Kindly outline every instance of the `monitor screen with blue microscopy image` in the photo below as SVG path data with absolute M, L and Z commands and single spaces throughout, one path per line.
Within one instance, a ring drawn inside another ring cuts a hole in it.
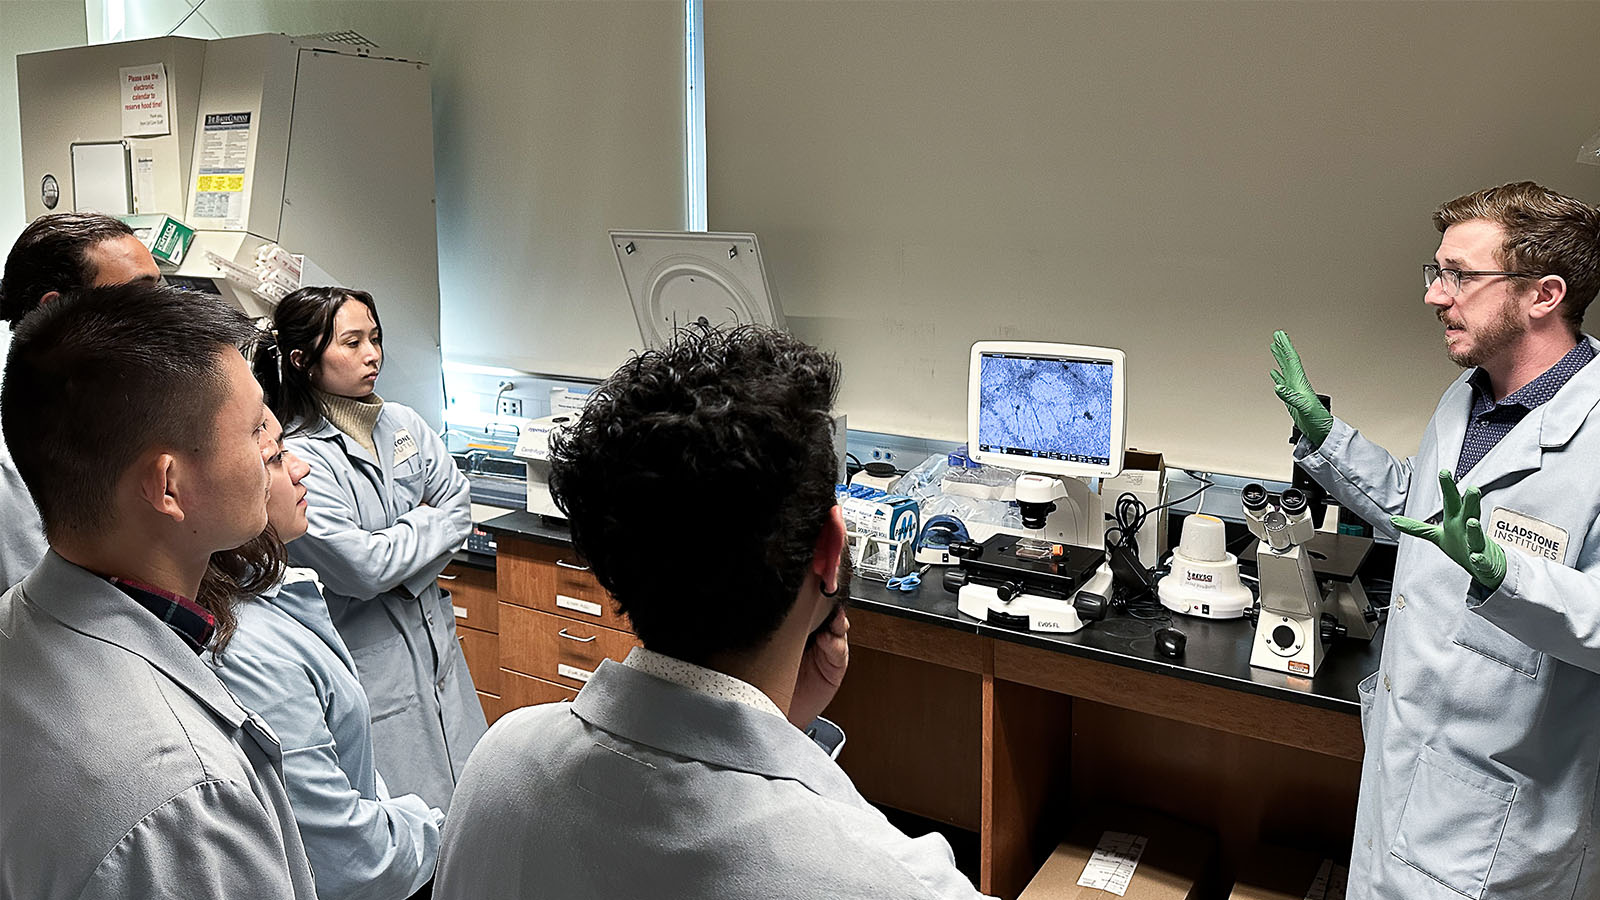
M 1112 453 L 1122 451 L 1113 444 L 1114 365 L 1109 361 L 987 352 L 981 356 L 978 422 L 978 450 L 1018 457 L 1102 466 L 1110 464 Z

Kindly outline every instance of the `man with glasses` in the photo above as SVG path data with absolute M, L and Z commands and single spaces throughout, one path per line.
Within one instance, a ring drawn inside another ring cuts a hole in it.
M 1600 523 L 1600 365 L 1592 364 L 1600 343 L 1580 330 L 1585 310 L 1600 289 L 1600 210 L 1527 181 L 1480 191 L 1446 202 L 1432 217 L 1443 236 L 1433 261 L 1424 265 L 1425 301 L 1442 321 L 1447 355 L 1468 370 L 1446 390 L 1413 458 L 1400 462 L 1320 406 L 1286 334 L 1274 334 L 1276 392 L 1303 433 L 1295 457 L 1338 501 L 1400 542 L 1380 670 L 1359 685 L 1366 744 L 1348 892 L 1350 898 L 1600 898 Z
M 151 254 L 126 223 L 99 213 L 60 213 L 41 216 L 24 229 L 5 260 L 3 277 L 0 281 L 0 316 L 13 331 L 26 315 L 64 294 L 91 287 L 160 280 L 161 273 Z M 21 580 L 44 557 L 47 547 L 40 517 L 4 443 L 0 440 L 0 592 Z M 0 365 L 4 365 L 4 352 L 0 350 Z

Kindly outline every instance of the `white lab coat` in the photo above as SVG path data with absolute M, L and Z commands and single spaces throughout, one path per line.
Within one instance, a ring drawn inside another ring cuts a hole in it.
M 487 724 L 456 636 L 453 606 L 435 580 L 471 531 L 470 489 L 439 438 L 413 410 L 396 403 L 384 403 L 374 431 L 377 458 L 326 421 L 310 433 L 293 435 L 287 444 L 312 467 L 303 482 L 308 491 L 309 533 L 289 546 L 290 559 L 319 573 L 332 621 L 348 647 L 370 704 L 377 767 L 394 793 L 417 793 L 430 805 L 447 811 L 457 778 Z
M 1366 743 L 1348 895 L 1353 900 L 1454 900 L 1471 898 L 1600 898 L 1600 848 L 1597 844 L 1597 781 L 1600 777 L 1600 363 L 1590 362 L 1548 402 L 1531 412 L 1460 481 L 1481 488 L 1485 529 L 1518 528 L 1519 540 L 1540 547 L 1534 529 L 1561 535 L 1546 559 L 1507 540 L 1507 573 L 1501 588 L 1488 593 L 1431 542 L 1400 535 L 1391 608 L 1379 671 L 1359 685 Z M 1337 501 L 1391 535 L 1393 513 L 1429 521 L 1443 509 L 1437 472 L 1456 467 L 1473 394 L 1465 374 L 1445 392 L 1413 458 L 1402 463 L 1340 421 L 1315 453 L 1303 441 L 1295 455 Z
M 158 897 L 315 900 L 312 876 L 280 774 L 279 746 L 265 722 L 240 707 L 197 654 L 170 628 L 112 584 L 50 552 L 29 577 L 0 598 L 0 880 L 0 897 L 33 900 L 120 900 Z
M 285 783 L 307 854 L 316 873 L 319 900 L 394 900 L 411 896 L 432 877 L 437 859 L 442 814 L 413 794 L 391 796 L 374 764 L 369 705 L 348 651 L 335 630 L 313 571 L 291 568 L 284 582 L 238 608 L 238 628 L 223 655 L 204 657 L 239 702 L 265 719 L 282 743 Z
M 909 839 L 858 794 L 849 779 L 824 750 L 780 716 L 687 688 L 612 661 L 604 661 L 573 702 L 523 708 L 502 717 L 482 741 L 456 793 L 434 888 L 436 900 L 651 898 L 655 900 L 780 900 L 784 898 L 902 898 L 975 900 L 981 896 L 955 866 L 949 845 L 937 834 Z
M 41 519 L 31 495 L 16 469 L 5 439 L 0 435 L 0 593 L 8 589 L 23 579 L 43 558 L 48 548 Z M 9 342 L 8 336 L 0 348 L 0 372 L 4 369 Z

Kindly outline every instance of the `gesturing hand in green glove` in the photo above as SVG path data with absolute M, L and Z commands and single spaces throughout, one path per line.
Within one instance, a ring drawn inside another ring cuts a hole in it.
M 1275 383 L 1275 392 L 1286 405 L 1293 421 L 1314 448 L 1320 447 L 1332 428 L 1333 418 L 1317 397 L 1306 376 L 1298 355 L 1285 332 L 1275 331 L 1271 350 L 1281 371 L 1274 370 L 1270 373 Z
M 1506 558 L 1504 550 L 1486 535 L 1481 524 L 1481 496 L 1478 487 L 1470 487 L 1462 494 L 1458 494 L 1456 483 L 1448 469 L 1439 473 L 1443 504 L 1442 524 L 1436 526 L 1403 516 L 1393 516 L 1390 521 L 1399 531 L 1435 543 L 1453 560 L 1469 572 L 1475 580 L 1491 591 L 1499 588 L 1506 575 Z

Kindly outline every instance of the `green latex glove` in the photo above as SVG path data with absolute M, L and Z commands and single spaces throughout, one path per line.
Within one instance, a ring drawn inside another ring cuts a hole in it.
M 1507 564 L 1504 550 L 1497 543 L 1488 539 L 1481 525 L 1481 496 L 1478 488 L 1470 487 L 1460 495 L 1450 471 L 1444 470 L 1439 473 L 1443 504 L 1443 517 L 1440 525 L 1436 526 L 1403 516 L 1393 516 L 1390 521 L 1399 531 L 1435 543 L 1453 560 L 1470 573 L 1477 582 L 1492 591 L 1499 588 L 1505 577 Z
M 1319 448 L 1331 431 L 1333 418 L 1317 397 L 1306 376 L 1298 355 L 1284 331 L 1274 331 L 1272 352 L 1282 372 L 1275 370 L 1270 373 L 1275 383 L 1275 392 L 1285 404 L 1293 421 L 1314 448 Z

